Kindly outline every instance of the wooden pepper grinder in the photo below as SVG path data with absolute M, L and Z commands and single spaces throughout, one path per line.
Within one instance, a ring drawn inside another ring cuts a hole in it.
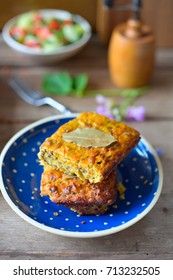
M 140 11 L 142 4 L 140 0 L 133 0 L 131 6 L 132 11 L 133 9 L 133 17 L 123 24 L 118 25 L 113 31 L 110 41 L 108 51 L 108 64 L 112 81 L 119 87 L 128 88 L 135 88 L 144 86 L 150 83 L 150 82 L 154 68 L 155 54 L 155 39 L 153 34 L 150 28 L 142 23 L 140 19 Z

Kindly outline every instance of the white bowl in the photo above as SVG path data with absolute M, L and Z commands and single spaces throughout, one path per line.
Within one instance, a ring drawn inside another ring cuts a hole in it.
M 8 21 L 4 26 L 2 32 L 2 36 L 5 42 L 13 49 L 25 55 L 30 56 L 30 58 L 34 58 L 34 60 L 41 63 L 44 62 L 56 62 L 64 60 L 74 55 L 82 49 L 86 44 L 89 40 L 91 36 L 91 27 L 89 23 L 82 17 L 78 15 L 73 14 L 73 18 L 76 22 L 80 24 L 84 30 L 84 35 L 77 41 L 76 42 L 69 45 L 63 46 L 51 51 L 37 50 L 31 48 L 19 43 L 13 39 L 9 32 L 10 28 L 15 24 L 17 20 L 20 15 L 17 16 Z M 71 19 L 72 15 L 71 13 L 66 11 L 62 10 L 44 9 L 46 10 L 39 10 L 39 11 L 43 17 L 46 16 L 53 17 L 64 20 Z

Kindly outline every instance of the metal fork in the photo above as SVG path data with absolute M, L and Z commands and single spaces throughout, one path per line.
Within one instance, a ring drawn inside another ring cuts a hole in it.
M 49 97 L 44 97 L 41 92 L 35 90 L 29 85 L 27 81 L 22 78 L 22 79 L 19 77 L 14 77 L 16 78 L 11 78 L 7 81 L 10 86 L 18 95 L 19 96 L 28 103 L 35 106 L 41 106 L 47 104 L 56 109 L 61 113 L 64 114 L 70 114 L 73 112 L 70 110 L 62 104 Z

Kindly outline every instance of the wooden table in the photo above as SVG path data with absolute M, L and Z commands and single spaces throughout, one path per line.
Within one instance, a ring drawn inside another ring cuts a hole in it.
M 164 179 L 163 190 L 159 200 L 153 209 L 142 220 L 125 230 L 115 234 L 103 237 L 87 239 L 80 239 L 58 236 L 41 230 L 26 222 L 15 213 L 0 194 L 0 259 L 173 259 L 173 189 L 172 185 L 173 179 L 173 146 L 172 142 L 173 136 L 173 51 L 161 50 L 157 54 L 156 68 L 152 84 L 148 93 L 136 100 L 135 104 L 143 104 L 147 109 L 147 119 L 142 123 L 132 122 L 130 124 L 138 129 L 145 138 L 155 147 L 159 149 L 163 149 L 164 153 L 161 157 L 164 173 Z M 107 51 L 106 47 L 101 45 L 97 37 L 94 37 L 85 48 L 76 56 L 66 61 L 52 65 L 36 65 L 34 61 L 21 56 L 10 49 L 0 39 L 0 149 L 2 149 L 8 140 L 19 130 L 29 124 L 39 119 L 58 113 L 54 109 L 45 106 L 40 108 L 30 106 L 17 97 L 7 84 L 7 78 L 12 74 L 23 75 L 30 81 L 33 86 L 39 89 L 43 74 L 53 71 L 65 70 L 73 74 L 84 72 L 89 73 L 89 87 L 93 89 L 112 88 L 113 86 L 110 80 L 107 65 Z M 85 111 L 94 111 L 96 107 L 95 97 L 85 97 L 81 99 L 69 96 L 67 97 L 55 97 L 61 102 L 70 107 L 72 110 L 80 112 Z

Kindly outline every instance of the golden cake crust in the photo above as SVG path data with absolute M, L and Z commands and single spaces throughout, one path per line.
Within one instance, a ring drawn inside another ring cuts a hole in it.
M 84 112 L 74 119 L 63 125 L 51 136 L 44 141 L 40 148 L 39 157 L 40 161 L 43 165 L 47 164 L 56 169 L 68 174 L 74 174 L 82 180 L 89 180 L 89 182 L 94 183 L 100 182 L 107 178 L 117 164 L 121 162 L 131 149 L 135 147 L 140 138 L 140 133 L 133 128 L 128 126 L 124 123 L 113 121 L 102 115 L 96 114 L 97 113 Z M 73 131 L 78 128 L 86 128 L 86 127 L 99 129 L 100 130 L 115 137 L 118 141 L 106 147 L 100 147 L 96 148 L 92 147 L 84 147 L 77 145 L 74 143 L 67 142 L 62 138 L 63 134 Z
M 76 177 L 70 177 L 61 172 L 51 168 L 50 166 L 45 166 L 42 174 L 41 183 L 41 196 L 46 196 L 48 195 L 53 202 L 59 205 L 63 205 L 71 208 L 81 214 L 99 214 L 104 212 L 107 210 L 107 206 L 112 204 L 115 202 L 117 194 L 116 185 L 116 175 L 114 170 L 107 178 L 100 183 L 91 183 L 87 180 L 83 181 Z

